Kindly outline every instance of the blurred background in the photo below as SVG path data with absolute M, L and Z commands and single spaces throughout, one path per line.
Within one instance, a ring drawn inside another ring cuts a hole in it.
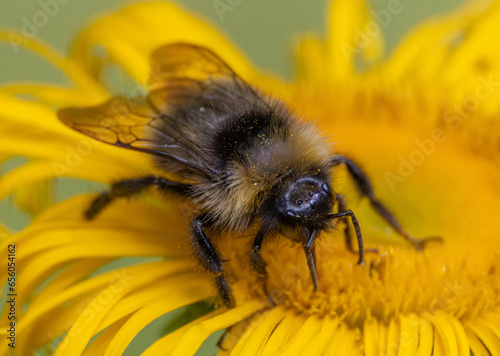
M 311 33 L 324 34 L 325 20 L 329 0 L 313 0 L 309 1 L 297 0 L 185 0 L 176 2 L 196 13 L 224 31 L 258 66 L 272 70 L 284 76 L 291 76 L 291 46 L 294 38 L 303 33 Z M 36 26 L 36 36 L 48 42 L 57 49 L 64 52 L 72 38 L 88 23 L 101 13 L 107 12 L 129 2 L 121 0 L 26 0 L 22 1 L 8 0 L 1 0 L 0 9 L 0 27 L 21 30 L 29 22 L 33 23 L 33 18 L 40 11 L 48 13 L 48 20 L 44 26 Z M 403 10 L 397 16 L 393 16 L 388 24 L 381 28 L 386 35 L 388 48 L 392 48 L 403 35 L 417 22 L 433 14 L 448 12 L 464 0 L 367 0 L 375 11 L 388 8 L 388 4 L 400 4 Z M 24 51 L 15 52 L 10 44 L 1 43 L 0 56 L 2 63 L 0 70 L 0 82 L 4 82 L 23 79 L 28 80 L 60 80 L 57 71 L 39 60 L 34 56 Z M 59 5 L 57 13 L 53 14 L 46 10 L 53 1 Z M 227 11 L 222 12 L 216 8 L 225 3 Z
M 287 79 L 293 79 L 293 63 L 292 50 L 295 38 L 305 33 L 323 36 L 329 0 L 272 0 L 184 0 L 177 2 L 222 30 L 258 67 L 275 72 Z M 129 2 L 121 0 L 26 0 L 22 1 L 8 0 L 0 0 L 0 28 L 21 31 L 34 22 L 37 16 L 42 16 L 38 21 L 45 19 L 43 26 L 31 26 L 30 32 L 60 51 L 65 53 L 70 42 L 83 27 L 101 14 L 122 6 Z M 465 0 L 368 0 L 375 12 L 388 8 L 389 4 L 398 4 L 404 9 L 381 28 L 385 35 L 388 55 L 402 37 L 418 22 L 432 15 L 446 13 L 461 4 Z M 11 43 L 0 43 L 0 85 L 15 81 L 43 81 L 64 83 L 63 76 L 46 62 L 30 52 L 16 48 Z M 11 196 L 0 202 L 0 221 L 12 230 L 18 230 L 30 222 L 27 214 L 14 210 Z M 71 179 L 60 181 L 56 193 L 60 199 L 84 191 L 105 189 L 100 185 Z M 23 161 L 15 158 L 0 166 L 0 176 Z M 212 345 L 220 335 L 215 335 L 199 355 L 212 355 L 216 352 Z M 148 343 L 147 338 L 155 338 L 162 329 L 161 325 L 145 333 L 141 337 L 143 342 Z M 135 355 L 142 347 L 135 345 L 127 350 L 128 355 Z M 222 5 L 227 10 L 223 12 L 216 9 Z M 56 11 L 50 4 L 58 4 Z M 45 16 L 38 14 L 44 12 Z

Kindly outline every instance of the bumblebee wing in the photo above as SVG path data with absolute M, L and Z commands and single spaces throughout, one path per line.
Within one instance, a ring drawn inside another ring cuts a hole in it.
M 210 50 L 204 47 L 183 43 L 175 43 L 160 47 L 153 52 L 151 56 L 151 67 L 149 85 L 152 90 L 163 87 L 173 80 L 180 78 L 196 81 L 210 85 L 220 81 L 229 81 L 238 83 L 243 85 L 247 85 L 223 60 Z
M 148 97 L 134 99 L 118 96 L 102 104 L 94 107 L 80 108 L 65 108 L 58 111 L 58 118 L 68 126 L 88 136 L 109 144 L 164 157 L 179 163 L 185 166 L 205 174 L 210 174 L 211 170 L 205 167 L 202 159 L 195 149 L 177 141 L 176 137 L 181 134 L 177 132 L 169 132 L 164 129 L 171 126 L 164 123 L 169 119 L 157 112 L 150 103 Z
M 59 111 L 58 116 L 68 126 L 89 136 L 110 144 L 156 155 L 181 164 L 185 167 L 209 175 L 215 173 L 213 161 L 207 153 L 207 142 L 197 136 L 217 128 L 221 120 L 234 112 L 233 107 L 244 107 L 258 103 L 264 103 L 259 94 L 236 74 L 225 62 L 207 48 L 179 43 L 166 45 L 153 52 L 151 59 L 150 93 L 144 98 L 133 98 L 117 97 L 99 106 L 88 108 L 67 108 Z M 182 173 L 182 168 L 173 168 Z
M 194 110 L 204 107 L 215 113 L 219 113 L 223 115 L 228 112 L 228 107 L 234 107 L 237 103 L 239 108 L 257 104 L 266 105 L 266 101 L 262 97 L 255 89 L 242 79 L 219 57 L 208 48 L 182 43 L 164 45 L 151 54 L 151 69 L 148 83 L 151 91 L 149 95 L 153 104 L 161 111 L 166 109 L 161 105 L 166 103 L 163 92 L 166 88 L 171 96 L 173 91 L 167 89 L 182 83 L 183 87 L 187 86 L 191 87 L 189 107 Z
M 214 131 L 236 118 L 247 112 L 264 109 L 270 106 L 269 101 L 264 99 L 261 93 L 257 91 L 234 72 L 230 66 L 208 48 L 182 43 L 176 43 L 163 46 L 155 50 L 151 56 L 151 68 L 149 81 L 150 91 L 147 98 L 156 111 L 173 118 L 166 123 L 169 127 L 167 131 L 184 133 L 186 131 L 180 127 L 195 127 L 200 132 Z M 195 140 L 189 140 L 181 135 L 176 140 L 202 152 L 206 151 L 206 143 Z

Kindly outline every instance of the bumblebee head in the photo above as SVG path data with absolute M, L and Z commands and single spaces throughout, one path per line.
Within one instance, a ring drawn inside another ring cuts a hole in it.
M 276 202 L 276 207 L 280 216 L 286 220 L 291 220 L 297 223 L 319 220 L 323 220 L 327 215 L 331 213 L 332 207 L 335 202 L 335 196 L 332 188 L 329 182 L 325 178 L 318 176 L 306 176 L 297 180 L 291 181 L 287 187 L 283 189 Z

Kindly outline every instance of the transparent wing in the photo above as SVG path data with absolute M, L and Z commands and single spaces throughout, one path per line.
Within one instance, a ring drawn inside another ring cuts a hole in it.
M 114 145 L 165 157 L 196 170 L 208 174 L 212 172 L 206 168 L 196 151 L 182 143 L 177 141 L 175 137 L 181 133 L 175 132 L 165 132 L 165 121 L 169 119 L 157 113 L 150 103 L 148 97 L 136 99 L 121 97 L 116 97 L 98 106 L 85 108 L 67 108 L 59 110 L 58 116 L 61 121 L 75 130 L 103 142 Z
M 227 106 L 246 100 L 259 100 L 258 94 L 246 83 L 235 74 L 230 67 L 211 51 L 205 48 L 187 44 L 169 44 L 158 49 L 152 54 L 151 63 L 150 91 L 145 98 L 127 98 L 122 96 L 116 97 L 98 106 L 86 108 L 66 108 L 59 111 L 58 116 L 63 123 L 76 130 L 103 142 L 114 145 L 161 156 L 204 174 L 216 173 L 209 164 L 204 149 L 197 140 L 190 139 L 186 133 L 194 125 L 203 124 L 199 127 L 212 127 L 216 122 L 201 123 L 205 120 L 213 120 L 227 111 Z M 203 116 L 203 109 L 212 114 Z
M 203 83 L 208 81 L 215 82 L 220 80 L 225 81 L 229 80 L 243 85 L 245 84 L 227 64 L 208 48 L 182 43 L 164 45 L 156 50 L 151 54 L 151 61 L 149 85 L 152 90 L 162 88 L 173 79 L 178 78 L 186 78 Z

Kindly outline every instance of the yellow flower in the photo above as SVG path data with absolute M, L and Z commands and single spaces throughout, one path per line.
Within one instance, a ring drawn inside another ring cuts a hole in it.
M 226 329 L 219 354 L 250 355 L 500 355 L 500 273 L 498 264 L 500 241 L 500 175 L 498 167 L 500 160 L 500 53 L 494 40 L 500 18 L 500 1 L 472 1 L 449 15 L 431 19 L 411 32 L 389 57 L 384 59 L 380 29 L 362 0 L 334 0 L 331 5 L 326 39 L 304 38 L 297 47 L 297 78 L 291 85 L 256 70 L 226 39 L 212 28 L 176 6 L 163 2 L 141 2 L 98 20 L 79 35 L 67 59 L 36 40 L 7 31 L 0 33 L 0 38 L 34 50 L 63 71 L 74 85 L 66 87 L 44 84 L 20 83 L 0 88 L 0 159 L 21 155 L 30 159 L 0 178 L 0 198 L 15 193 L 20 206 L 34 215 L 30 226 L 14 235 L 1 228 L 0 261 L 15 260 L 18 283 L 14 285 L 16 354 L 26 355 L 40 348 L 58 355 L 121 355 L 139 332 L 159 317 L 184 306 L 197 305 L 195 316 L 179 318 L 182 323 L 147 347 L 143 355 L 192 355 L 212 333 Z M 187 226 L 176 200 L 160 201 L 153 191 L 142 199 L 116 202 L 93 222 L 84 221 L 83 212 L 93 198 L 89 195 L 77 196 L 52 205 L 47 199 L 47 186 L 59 177 L 74 177 L 106 183 L 156 172 L 145 155 L 100 143 L 64 127 L 56 117 L 54 107 L 95 105 L 108 99 L 110 89 L 104 74 L 111 66 L 125 71 L 138 85 L 131 90 L 141 92 L 148 75 L 148 55 L 162 44 L 184 42 L 207 46 L 223 58 L 242 78 L 284 99 L 296 111 L 317 122 L 322 131 L 334 139 L 338 151 L 357 156 L 371 176 L 378 196 L 394 211 L 406 229 L 416 236 L 442 235 L 444 242 L 419 253 L 385 225 L 364 200 L 358 202 L 341 171 L 335 184 L 346 193 L 362 227 L 366 245 L 379 251 L 368 255 L 365 266 L 356 265 L 356 257 L 344 248 L 341 233 L 323 237 L 317 249 L 319 289 L 315 294 L 301 247 L 282 240 L 263 248 L 269 274 L 268 290 L 275 301 L 272 307 L 247 265 L 249 248 L 246 239 L 228 239 L 221 245 L 237 304 L 231 309 L 211 305 L 216 296 L 210 277 L 197 270 L 187 243 Z M 1 319 L 0 354 L 8 354 L 11 323 L 8 302 Z M 378 16 L 396 14 L 400 8 L 391 6 Z M 7 281 L 9 270 L 0 268 L 0 280 Z

